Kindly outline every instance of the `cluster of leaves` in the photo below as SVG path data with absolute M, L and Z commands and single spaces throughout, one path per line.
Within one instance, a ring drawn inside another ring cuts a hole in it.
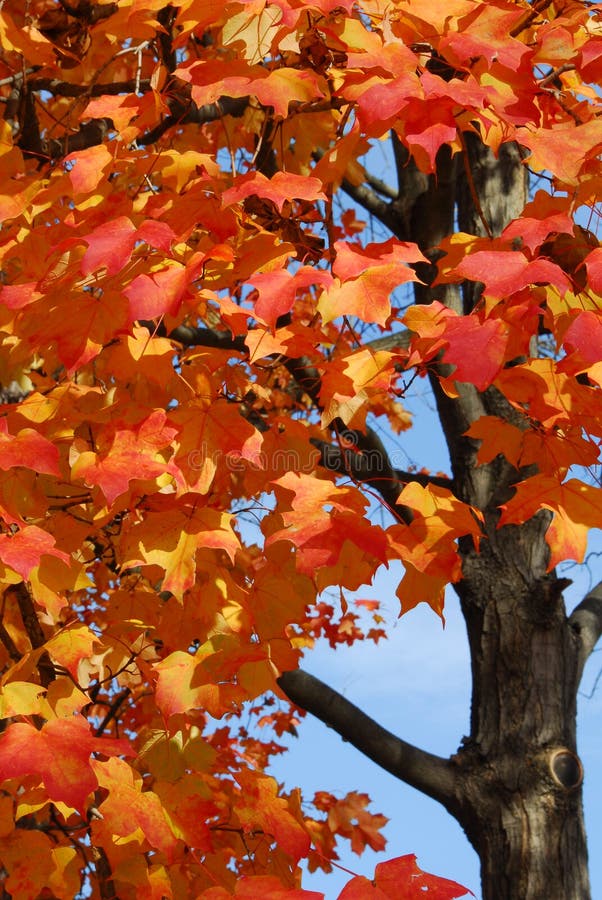
M 354 591 L 393 559 L 406 569 L 398 593 L 404 611 L 425 600 L 441 615 L 444 585 L 461 577 L 457 538 L 482 539 L 482 513 L 455 497 L 452 481 L 400 478 L 388 507 L 395 522 L 386 528 L 369 520 L 370 504 L 387 494 L 375 480 L 358 478 L 369 414 L 399 433 L 411 423 L 399 401 L 412 371 L 423 376 L 440 356 L 454 368 L 440 382 L 452 397 L 459 381 L 498 389 L 531 424 L 521 427 L 481 420 L 470 429 L 484 463 L 502 451 L 519 472 L 538 460 L 538 474 L 523 480 L 503 511 L 503 522 L 522 522 L 544 506 L 556 513 L 549 533 L 552 561 L 583 556 L 588 528 L 600 524 L 601 489 L 565 476 L 572 465 L 591 467 L 598 459 L 602 373 L 602 248 L 573 218 L 601 192 L 599 98 L 590 84 L 602 54 L 600 23 L 584 2 L 279 0 L 275 2 L 127 0 L 98 4 L 83 0 L 6 0 L 0 13 L 0 222 L 0 379 L 7 400 L 0 419 L 1 621 L 0 855 L 6 889 L 14 898 L 75 897 L 85 881 L 93 897 L 301 897 L 299 859 L 327 868 L 336 857 L 337 836 L 381 850 L 383 817 L 369 815 L 363 795 L 315 797 L 315 818 L 303 812 L 298 791 L 286 795 L 264 769 L 296 721 L 275 681 L 319 635 L 339 644 L 364 637 L 356 616 L 344 608 L 338 622 L 318 598 L 328 587 Z M 434 173 L 440 151 L 463 152 L 467 135 L 476 134 L 496 153 L 505 141 L 518 141 L 530 169 L 549 175 L 553 191 L 540 192 L 499 238 L 457 234 L 437 247 L 439 284 L 468 280 L 484 283 L 482 301 L 464 317 L 438 303 L 399 311 L 390 296 L 435 257 L 409 241 L 366 242 L 354 210 L 338 214 L 335 195 L 341 186 L 353 195 L 369 177 L 358 159 L 391 130 L 421 173 Z M 420 876 L 412 857 L 377 868 L 374 883 L 354 878 L 342 897 L 460 896 L 460 886 Z M 333 442 L 349 473 L 323 465 L 323 444 Z M 244 729 L 232 717 L 249 700 L 260 724 Z M 543 330 L 553 336 L 555 355 L 537 355 L 532 343 Z M 395 335 L 384 349 L 369 339 L 390 329 Z M 368 637 L 380 638 L 378 615 Z

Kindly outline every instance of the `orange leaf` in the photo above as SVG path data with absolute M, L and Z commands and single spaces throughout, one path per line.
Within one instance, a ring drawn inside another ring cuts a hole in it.
M 173 500 L 165 495 L 157 495 L 147 502 L 148 510 L 143 520 L 124 532 L 122 543 L 123 566 L 158 565 L 165 573 L 162 589 L 171 592 L 177 597 L 182 598 L 184 592 L 194 584 L 196 572 L 196 550 L 204 548 L 223 550 L 233 560 L 235 554 L 240 547 L 239 541 L 232 529 L 232 515 L 214 509 L 206 508 L 199 504 L 199 495 L 185 495 L 174 504 Z
M 321 295 L 317 306 L 325 323 L 344 315 L 354 315 L 366 322 L 374 322 L 384 326 L 391 312 L 389 297 L 392 291 L 400 285 L 409 281 L 419 281 L 415 273 L 407 264 L 426 260 L 416 244 L 402 242 L 393 238 L 382 244 L 369 244 L 364 248 L 344 242 L 335 242 L 336 259 L 332 269 L 339 281 Z
M 134 430 L 127 427 L 112 426 L 108 435 L 104 436 L 107 443 L 106 449 L 102 453 L 82 452 L 72 467 L 72 476 L 81 479 L 90 486 L 98 485 L 103 492 L 110 506 L 117 497 L 126 492 L 132 479 L 154 479 L 166 472 L 176 472 L 173 466 L 167 463 L 160 455 L 160 451 L 170 445 L 177 432 L 166 425 L 166 413 L 162 410 L 155 410 Z
M 577 125 L 573 122 L 559 124 L 533 131 L 526 128 L 519 129 L 517 136 L 519 142 L 529 148 L 532 152 L 528 159 L 529 166 L 537 171 L 547 170 L 553 172 L 564 186 L 577 186 L 580 170 L 585 166 L 587 158 L 594 158 L 602 147 L 602 137 L 599 120 L 595 118 L 584 124 Z
M 262 830 L 274 839 L 282 849 L 286 853 L 295 861 L 307 855 L 310 845 L 309 834 L 291 813 L 287 800 L 278 795 L 278 785 L 274 778 L 260 775 L 247 769 L 243 769 L 234 776 L 243 790 L 243 805 L 237 805 L 237 814 L 246 833 Z
M 69 177 L 76 194 L 93 194 L 104 175 L 104 170 L 113 162 L 113 157 L 105 145 L 100 144 L 65 156 L 64 163 L 69 166 Z
M 131 257 L 134 246 L 138 241 L 143 241 L 154 247 L 167 251 L 176 236 L 169 226 L 164 223 L 147 220 L 137 228 L 128 217 L 122 216 L 100 225 L 82 239 L 89 245 L 80 263 L 81 272 L 86 276 L 98 269 L 106 269 L 107 275 L 113 275 L 122 270 Z
M 92 767 L 100 786 L 108 790 L 108 795 L 101 805 L 100 811 L 103 818 L 95 824 L 96 833 L 105 834 L 107 843 L 113 842 L 116 836 L 126 838 L 139 828 L 144 835 L 150 846 L 166 855 L 168 862 L 172 862 L 175 855 L 177 840 L 171 828 L 158 795 L 150 790 L 142 790 L 142 778 L 122 759 L 112 758 L 105 761 L 92 760 Z
M 290 102 L 307 102 L 324 97 L 319 78 L 311 71 L 282 67 L 269 72 L 261 66 L 252 66 L 242 60 L 225 62 L 211 61 L 195 61 L 190 64 L 185 64 L 176 70 L 174 75 L 192 84 L 191 94 L 194 101 L 199 106 L 216 102 L 222 96 L 237 98 L 253 95 L 264 105 L 273 107 L 275 115 L 286 119 Z
M 0 779 L 4 780 L 27 775 L 38 776 L 43 783 L 51 800 L 61 801 L 85 815 L 87 797 L 96 789 L 98 782 L 92 768 L 90 759 L 91 753 L 132 755 L 130 743 L 124 739 L 97 738 L 92 735 L 88 722 L 79 716 L 71 718 L 50 720 L 38 731 L 30 725 L 23 723 L 12 723 L 0 738 Z

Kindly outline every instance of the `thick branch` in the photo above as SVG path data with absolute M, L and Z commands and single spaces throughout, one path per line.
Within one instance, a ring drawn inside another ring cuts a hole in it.
M 148 329 L 151 334 L 166 337 L 187 347 L 200 346 L 229 350 L 248 354 L 248 349 L 244 342 L 244 338 L 240 337 L 233 338 L 228 331 L 218 331 L 210 328 L 190 326 L 184 324 L 180 325 L 168 332 L 163 324 L 158 325 L 151 321 L 141 320 L 139 324 Z
M 581 678 L 585 664 L 602 634 L 602 582 L 599 582 L 576 608 L 568 619 L 569 624 L 579 639 L 578 660 L 578 682 Z
M 369 349 L 374 351 L 379 350 L 386 350 L 391 351 L 397 349 L 408 349 L 412 338 L 413 332 L 405 328 L 404 330 L 392 332 L 370 341 L 364 344 L 363 348 Z
M 455 805 L 456 780 L 453 767 L 449 761 L 422 750 L 398 738 L 383 728 L 343 696 L 313 676 L 301 670 L 282 673 L 277 683 L 291 701 L 315 716 L 385 770 L 449 808 Z
M 135 78 L 125 81 L 108 83 L 82 84 L 66 82 L 55 78 L 33 78 L 28 81 L 29 89 L 33 91 L 42 91 L 50 93 L 56 96 L 76 98 L 82 96 L 96 97 L 106 95 L 130 94 L 137 91 L 144 93 L 151 89 L 150 79 L 141 79 L 138 83 Z
M 6 589 L 5 594 L 13 594 L 17 602 L 26 632 L 34 649 L 41 647 L 45 644 L 46 639 L 35 609 L 32 597 L 27 586 L 23 581 Z M 37 665 L 42 685 L 47 688 L 55 678 L 55 670 L 47 652 L 43 652 L 39 658 Z
M 404 485 L 398 479 L 395 471 L 391 465 L 388 454 L 375 431 L 367 426 L 366 432 L 350 431 L 344 428 L 337 428 L 340 444 L 330 444 L 326 442 L 311 440 L 321 454 L 320 462 L 324 468 L 347 476 L 360 483 L 364 484 L 377 491 L 386 503 L 389 509 L 395 516 L 408 524 L 412 519 L 412 513 L 408 508 L 397 504 L 399 496 Z
M 321 454 L 321 464 L 328 469 L 342 475 L 346 474 L 356 480 L 369 483 L 380 492 L 380 488 L 377 483 L 383 478 L 383 463 L 380 458 L 379 451 L 372 446 L 361 451 L 358 446 L 364 436 L 361 432 L 353 432 L 355 444 L 352 450 L 323 441 L 311 440 Z M 432 475 L 422 472 L 414 472 L 396 469 L 391 469 L 393 479 L 396 483 L 394 489 L 399 493 L 405 484 L 413 482 L 425 487 L 432 485 L 438 486 L 453 490 L 453 481 L 449 477 Z
M 369 214 L 373 215 L 390 229 L 390 211 L 391 203 L 387 202 L 379 197 L 377 193 L 364 184 L 359 185 L 355 185 L 345 179 L 341 185 L 343 189 L 348 196 L 365 209 Z

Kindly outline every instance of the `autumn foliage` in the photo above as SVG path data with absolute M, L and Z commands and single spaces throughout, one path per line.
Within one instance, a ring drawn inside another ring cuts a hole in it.
M 6 0 L 0 12 L 0 384 L 0 532 L 1 618 L 0 856 L 4 890 L 14 898 L 140 898 L 317 898 L 301 887 L 299 863 L 330 869 L 339 839 L 382 850 L 384 818 L 369 811 L 366 796 L 285 793 L 267 770 L 301 717 L 275 683 L 322 636 L 334 645 L 383 636 L 377 609 L 352 612 L 344 598 L 395 559 L 406 571 L 397 591 L 403 613 L 423 601 L 443 616 L 444 588 L 462 577 L 457 539 L 485 540 L 482 511 L 458 499 L 445 477 L 415 479 L 412 472 L 362 477 L 374 423 L 386 434 L 411 427 L 403 396 L 412 380 L 437 370 L 443 390 L 452 398 L 461 382 L 499 390 L 530 427 L 484 416 L 469 427 L 483 464 L 503 453 L 520 474 L 500 524 L 522 523 L 544 508 L 552 511 L 550 565 L 584 556 L 589 528 L 601 525 L 602 490 L 586 477 L 599 452 L 602 372 L 602 261 L 592 204 L 602 189 L 598 157 L 602 143 L 598 92 L 591 85 L 602 64 L 601 21 L 587 3 L 456 0 L 219 0 L 117 0 Z M 435 171 L 440 154 L 462 154 L 475 134 L 495 153 L 513 140 L 537 185 L 523 213 L 501 232 L 445 234 L 436 248 L 370 231 L 360 209 L 345 198 L 385 189 L 363 169 L 369 147 L 394 132 L 397 148 L 426 177 Z M 352 878 L 340 898 L 462 897 L 461 886 L 421 873 L 411 855 L 380 864 L 373 879 Z M 410 306 L 407 289 L 426 280 L 436 262 L 436 286 L 468 281 L 484 285 L 480 302 L 465 316 L 440 301 Z M 340 591 L 341 609 L 327 605 L 324 590 Z

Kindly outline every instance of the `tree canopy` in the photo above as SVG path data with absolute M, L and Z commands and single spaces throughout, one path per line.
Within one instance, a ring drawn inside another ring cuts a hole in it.
M 600 5 L 574 0 L 310 0 L 117 0 L 5 0 L 0 11 L 0 386 L 0 565 L 2 592 L 0 624 L 0 857 L 6 896 L 132 898 L 317 897 L 301 887 L 300 862 L 329 870 L 340 839 L 381 850 L 383 817 L 369 811 L 364 795 L 284 793 L 268 769 L 307 708 L 344 733 L 347 706 L 297 667 L 318 637 L 339 645 L 385 637 L 377 606 L 367 628 L 345 598 L 395 559 L 405 568 L 397 593 L 402 614 L 425 602 L 443 618 L 445 586 L 460 583 L 498 528 L 539 521 L 547 550 L 542 583 L 564 559 L 583 561 L 589 530 L 602 524 L 602 489 L 595 482 L 602 418 L 602 251 L 596 238 L 602 140 L 599 92 L 593 84 L 602 64 Z M 431 380 L 450 446 L 464 449 L 449 473 L 403 470 L 388 453 L 387 437 L 412 427 L 403 399 L 414 378 Z M 411 854 L 380 863 L 373 880 L 353 878 L 341 898 L 460 897 L 460 885 L 420 873 Z M 453 805 L 449 765 L 403 744 L 405 779 Z M 362 750 L 394 772 L 399 746 L 369 724 Z M 599 599 L 581 609 L 581 667 L 601 631 Z M 399 182 L 391 186 L 370 168 L 369 149 L 387 139 Z M 483 189 L 492 172 L 500 175 L 493 195 Z M 339 591 L 338 609 L 323 593 Z

